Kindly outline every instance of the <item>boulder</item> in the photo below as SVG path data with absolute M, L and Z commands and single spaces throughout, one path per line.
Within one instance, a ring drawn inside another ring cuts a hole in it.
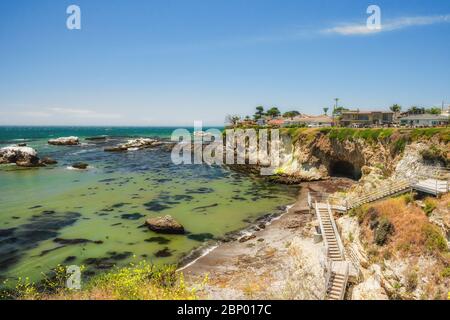
M 158 233 L 173 234 L 184 234 L 185 230 L 183 226 L 172 217 L 169 215 L 167 215 L 163 217 L 159 217 L 151 218 L 147 219 L 145 224 L 147 225 L 149 229 L 153 231 Z
M 0 149 L 0 164 L 5 164 L 14 163 L 19 166 L 28 167 L 33 167 L 40 166 L 41 164 L 37 155 L 37 153 L 33 148 L 27 147 L 10 146 L 6 147 Z
M 75 163 L 71 166 L 74 168 L 83 170 L 87 169 L 88 165 L 87 163 L 86 163 L 79 162 Z
M 72 136 L 68 137 L 61 137 L 54 139 L 52 139 L 48 140 L 48 143 L 52 145 L 79 145 L 79 138 L 77 137 Z

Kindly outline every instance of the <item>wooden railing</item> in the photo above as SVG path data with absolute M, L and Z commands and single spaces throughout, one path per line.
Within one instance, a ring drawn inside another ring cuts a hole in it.
M 325 235 L 325 231 L 320 214 L 318 206 L 317 201 L 315 201 L 315 210 L 317 218 L 319 222 L 321 232 L 323 241 L 324 241 L 324 244 L 327 249 L 327 253 L 326 257 L 328 257 L 328 242 Z
M 327 207 L 328 213 L 333 229 L 336 240 L 338 244 L 342 259 L 345 260 L 345 250 L 339 233 L 333 216 L 329 202 L 327 202 Z
M 349 275 L 349 264 L 347 261 L 344 276 L 344 278 L 342 290 L 340 296 L 340 300 L 343 300 L 345 297 L 346 289 L 348 281 Z

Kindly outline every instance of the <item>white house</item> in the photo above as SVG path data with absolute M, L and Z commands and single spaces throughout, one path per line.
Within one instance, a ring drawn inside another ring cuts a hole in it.
M 449 117 L 444 115 L 422 114 L 419 114 L 415 115 L 411 115 L 404 117 L 400 118 L 400 124 L 402 125 L 406 125 L 416 127 L 432 127 L 446 125 L 449 123 Z

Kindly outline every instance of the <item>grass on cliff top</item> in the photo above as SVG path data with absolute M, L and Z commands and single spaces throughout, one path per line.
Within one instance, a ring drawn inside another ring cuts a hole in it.
M 176 266 L 169 266 L 157 267 L 143 261 L 137 264 L 134 264 L 109 272 L 100 275 L 93 278 L 86 283 L 82 282 L 82 290 L 69 290 L 65 285 L 67 277 L 65 267 L 59 266 L 54 270 L 55 274 L 51 280 L 47 280 L 44 285 L 32 283 L 27 279 L 19 279 L 15 287 L 3 290 L 0 294 L 0 299 L 29 300 L 193 300 L 198 299 L 197 293 L 206 283 L 207 279 L 206 276 L 203 283 L 189 287 L 185 283 L 184 278 L 182 273 L 176 271 Z

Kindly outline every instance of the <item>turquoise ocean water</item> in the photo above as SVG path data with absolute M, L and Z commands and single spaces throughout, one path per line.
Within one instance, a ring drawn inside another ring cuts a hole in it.
M 219 239 L 228 233 L 248 227 L 256 219 L 268 214 L 281 212 L 283 206 L 294 202 L 297 190 L 292 187 L 269 184 L 259 178 L 236 173 L 223 167 L 202 165 L 173 165 L 170 159 L 170 153 L 159 148 L 121 153 L 108 153 L 103 151 L 104 147 L 120 143 L 132 137 L 153 137 L 161 139 L 168 139 L 175 128 L 79 127 L 0 127 L 0 147 L 11 145 L 21 142 L 36 149 L 40 157 L 49 156 L 58 161 L 58 165 L 41 168 L 19 168 L 14 165 L 0 165 L 0 279 L 14 279 L 27 276 L 37 281 L 58 264 L 69 265 L 85 265 L 85 275 L 91 275 L 143 259 L 156 264 L 175 263 L 193 250 Z M 143 226 L 145 218 L 170 214 L 185 226 L 188 233 L 184 235 L 163 235 L 154 233 Z M 47 139 L 71 135 L 78 136 L 82 143 L 78 146 L 52 146 L 47 144 Z M 89 163 L 89 171 L 72 170 L 70 165 L 79 161 Z M 105 141 L 88 141 L 83 138 L 104 135 L 110 137 Z

